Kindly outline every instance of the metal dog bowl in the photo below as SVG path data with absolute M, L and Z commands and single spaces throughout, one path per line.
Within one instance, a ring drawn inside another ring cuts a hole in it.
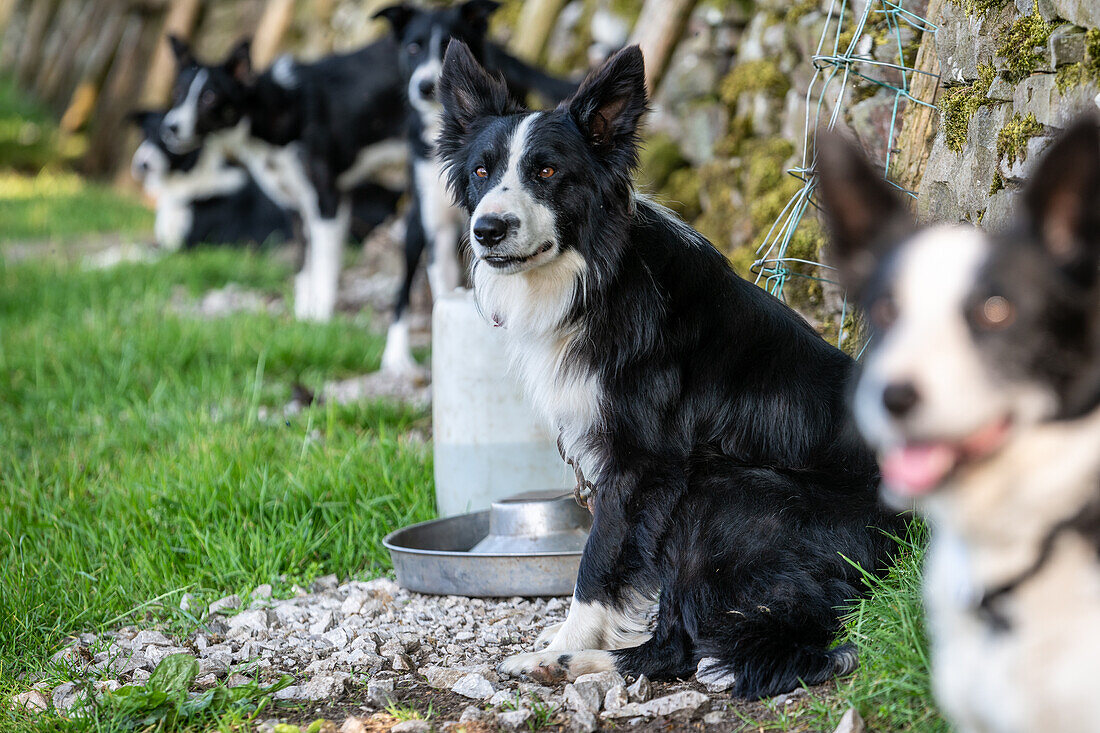
M 591 523 L 591 515 L 573 501 L 572 495 L 553 491 L 522 494 L 493 504 L 488 510 L 420 523 L 394 531 L 384 538 L 383 544 L 390 551 L 399 585 L 420 593 L 487 597 L 569 595 L 573 591 L 582 551 Z

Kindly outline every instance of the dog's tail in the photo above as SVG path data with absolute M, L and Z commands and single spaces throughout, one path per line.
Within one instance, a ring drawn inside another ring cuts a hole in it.
M 732 677 L 731 693 L 741 698 L 754 699 L 785 693 L 802 685 L 817 685 L 834 677 L 850 674 L 858 665 L 858 654 L 853 644 L 846 644 L 830 649 L 826 646 L 833 635 L 833 630 L 824 628 L 820 619 L 808 618 L 773 612 L 763 607 L 750 613 L 732 612 L 705 630 L 696 650 L 699 657 L 713 659 L 706 676 Z

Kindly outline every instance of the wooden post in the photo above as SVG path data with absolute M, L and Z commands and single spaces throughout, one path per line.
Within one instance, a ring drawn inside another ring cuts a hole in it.
M 697 0 L 646 0 L 636 23 L 631 38 L 631 42 L 640 46 L 645 59 L 647 87 L 651 96 L 655 91 L 666 70 L 672 55 L 683 33 Z
M 939 109 L 909 102 L 905 113 L 901 131 L 896 142 L 899 151 L 892 161 L 892 170 L 888 172 L 892 180 L 905 189 L 917 190 L 938 128 Z M 916 68 L 929 74 L 911 74 L 910 95 L 929 104 L 935 104 L 940 81 L 938 76 L 930 75 L 938 72 L 939 63 L 935 45 L 935 32 L 925 32 L 922 38 L 914 64 Z M 939 16 L 944 0 L 929 0 L 925 16 L 931 21 Z
M 41 58 L 42 47 L 59 0 L 36 0 L 32 4 L 27 17 L 25 32 L 16 66 L 16 80 L 24 88 L 29 87 L 37 73 Z
M 3 37 L 5 31 L 14 14 L 18 0 L 0 0 L 0 37 Z
M 252 46 L 252 60 L 255 68 L 260 69 L 266 68 L 275 58 L 280 48 L 283 39 L 293 20 L 294 0 L 268 0 L 255 34 Z
M 522 7 L 521 12 L 510 48 L 516 56 L 532 64 L 541 63 L 546 46 L 558 17 L 566 4 L 566 0 L 526 0 Z
M 173 34 L 183 38 L 190 38 L 202 4 L 202 0 L 171 0 L 164 20 L 163 29 L 151 62 L 141 97 L 142 106 L 157 108 L 167 105 L 175 73 L 175 58 L 166 39 L 167 35 Z

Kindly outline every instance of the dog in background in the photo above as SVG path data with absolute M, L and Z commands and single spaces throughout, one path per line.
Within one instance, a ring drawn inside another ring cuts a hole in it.
M 130 118 L 142 130 L 142 139 L 132 159 L 131 172 L 156 203 L 155 235 L 159 246 L 172 251 L 202 244 L 243 244 L 260 245 L 294 240 L 299 227 L 295 215 L 279 206 L 266 195 L 243 166 L 227 159 L 216 147 L 204 146 L 184 154 L 173 153 L 161 137 L 164 112 L 135 111 Z M 352 208 L 349 241 L 360 241 L 395 212 L 401 193 L 384 185 L 368 182 L 359 185 L 350 192 Z
M 1100 654 L 1100 133 L 1091 119 L 1069 129 L 1042 159 L 1022 196 L 1019 226 L 997 235 L 959 224 L 919 228 L 890 188 L 851 145 L 834 135 L 820 137 L 817 166 L 821 196 L 832 227 L 834 259 L 850 292 L 861 301 L 874 332 L 853 399 L 859 428 L 878 450 L 886 492 L 914 504 L 929 520 L 932 535 L 925 566 L 924 591 L 932 649 L 933 681 L 938 703 L 960 731 L 1100 731 L 1095 671 Z
M 466 226 L 466 213 L 451 200 L 434 147 L 441 128 L 442 108 L 436 95 L 445 51 L 451 40 L 462 40 L 489 70 L 502 76 L 513 99 L 523 101 L 533 92 L 554 104 L 576 90 L 576 85 L 552 77 L 520 61 L 486 39 L 489 17 L 501 4 L 492 0 L 468 0 L 447 8 L 422 8 L 403 3 L 380 10 L 375 17 L 388 20 L 397 46 L 396 62 L 402 77 L 408 103 L 406 130 L 409 154 L 410 207 L 406 215 L 405 274 L 395 299 L 394 312 L 382 359 L 382 369 L 400 374 L 416 370 L 409 346 L 409 328 L 406 317 L 413 280 L 424 248 L 428 250 L 428 282 L 435 297 L 451 291 L 463 284 L 464 265 L 459 243 Z
M 330 55 L 312 63 L 300 63 L 284 55 L 262 74 L 253 71 L 248 40 L 238 44 L 221 64 L 199 63 L 186 43 L 172 36 L 171 41 L 179 69 L 172 93 L 172 106 L 163 119 L 161 135 L 170 150 L 181 155 L 206 146 L 242 162 L 262 188 L 277 204 L 301 216 L 306 242 L 303 265 L 295 280 L 295 314 L 299 319 L 329 320 L 335 308 L 343 247 L 351 228 L 351 191 L 405 152 L 398 139 L 404 126 L 404 84 L 393 61 L 397 49 L 388 37 L 350 53 Z M 390 139 L 392 145 L 378 145 Z
M 291 216 L 267 197 L 243 167 L 233 164 L 215 148 L 201 147 L 183 154 L 172 153 L 161 137 L 162 112 L 138 111 L 131 114 L 131 119 L 142 131 L 142 140 L 132 158 L 131 172 L 156 203 L 155 235 L 158 246 L 171 251 L 203 244 L 260 244 L 287 241 L 294 237 Z
M 566 621 L 539 637 L 546 649 L 505 659 L 501 671 L 548 681 L 611 669 L 654 677 L 731 677 L 734 694 L 751 698 L 773 695 L 852 671 L 857 659 L 852 646 L 833 647 L 842 607 L 864 591 L 860 568 L 875 572 L 889 563 L 899 519 L 878 503 L 875 458 L 859 438 L 844 404 L 854 362 L 823 340 L 795 311 L 735 274 L 726 258 L 688 225 L 635 192 L 631 176 L 637 164 L 639 122 L 647 107 L 642 54 L 636 46 L 621 51 L 585 81 L 575 95 L 550 112 L 529 112 L 516 105 L 505 83 L 486 73 L 464 43 L 449 45 L 438 89 L 445 111 L 439 149 L 455 197 L 469 213 L 475 294 L 484 315 L 505 330 L 512 363 L 534 404 L 560 433 L 563 452 L 594 488 L 592 530 L 583 553 L 574 597 Z M 656 628 L 648 629 L 646 613 L 659 598 Z

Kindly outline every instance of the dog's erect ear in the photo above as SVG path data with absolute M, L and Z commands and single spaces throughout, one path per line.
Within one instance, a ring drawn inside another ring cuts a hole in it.
M 253 70 L 251 60 L 251 38 L 245 38 L 240 41 L 230 52 L 224 64 L 224 69 L 237 81 L 248 85 L 253 79 Z
M 487 27 L 487 23 L 490 16 L 500 7 L 501 3 L 491 0 L 468 0 L 459 6 L 460 15 L 465 22 L 473 26 L 481 28 Z
M 877 262 L 903 233 L 914 228 L 912 217 L 896 192 L 868 162 L 857 145 L 833 130 L 820 129 L 816 138 L 816 158 L 817 187 L 830 232 L 832 262 L 838 269 L 841 282 L 857 296 L 874 271 Z
M 1053 144 L 1040 161 L 1024 194 L 1027 223 L 1034 238 L 1065 272 L 1086 285 L 1095 282 L 1100 261 L 1100 130 L 1094 117 L 1089 116 L 1075 123 Z
M 622 151 L 633 157 L 636 153 L 638 138 L 638 124 L 647 107 L 643 56 L 638 46 L 631 46 L 619 51 L 583 82 L 575 95 L 564 103 L 590 144 L 600 152 L 605 153 Z
M 444 108 L 445 123 L 449 131 L 463 134 L 468 131 L 471 123 L 479 117 L 504 115 L 508 109 L 509 103 L 508 91 L 504 82 L 489 75 L 479 64 L 466 44 L 461 41 L 455 40 L 448 44 L 439 83 L 439 96 Z
M 400 37 L 403 33 L 407 25 L 417 12 L 415 8 L 405 4 L 398 4 L 380 10 L 372 16 L 375 19 L 385 18 L 388 21 L 395 36 Z
M 189 43 L 173 34 L 169 34 L 167 37 L 171 48 L 177 62 L 178 68 L 185 68 L 195 64 L 195 60 Z

